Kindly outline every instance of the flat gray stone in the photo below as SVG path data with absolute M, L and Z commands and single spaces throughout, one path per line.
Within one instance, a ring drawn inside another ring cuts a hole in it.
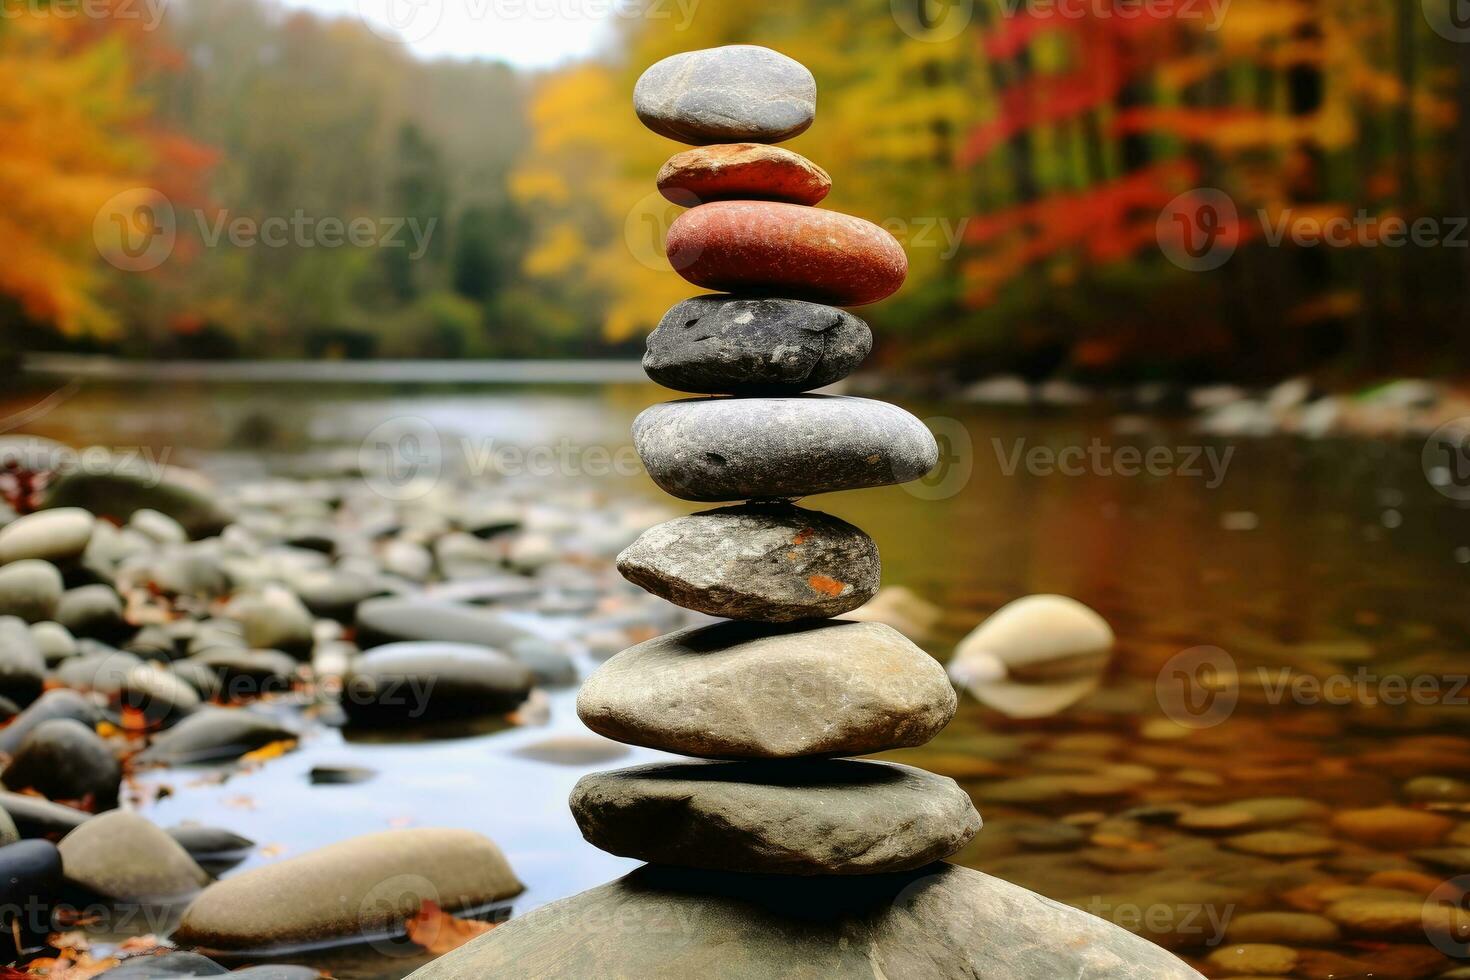
M 179 844 L 150 821 L 130 811 L 113 810 L 86 821 L 66 836 L 59 846 L 67 878 L 101 896 L 124 901 L 159 901 L 179 898 L 197 891 L 207 883 L 208 876 Z
M 25 622 L 17 617 L 0 616 L 0 695 L 22 706 L 28 705 L 41 694 L 45 677 L 45 663 L 40 649 Z
M 122 599 L 111 586 L 103 584 L 91 584 L 68 590 L 62 595 L 54 619 L 76 637 L 93 638 L 107 642 L 115 642 L 132 634 L 136 630 L 126 621 Z
M 586 840 L 604 851 L 654 863 L 713 870 L 800 875 L 862 875 L 915 869 L 958 851 L 978 833 L 982 822 L 968 795 L 952 779 L 907 766 L 877 762 L 824 760 L 801 763 L 658 763 L 584 776 L 573 790 L 569 805 Z
M 36 559 L 25 559 L 0 567 L 0 615 L 18 617 L 30 624 L 50 620 L 54 617 L 63 593 L 63 579 L 57 568 L 49 562 Z
M 351 721 L 366 723 L 405 723 L 475 717 L 509 712 L 524 702 L 536 681 L 530 668 L 509 655 L 487 647 L 467 644 L 406 642 L 378 647 L 357 659 L 343 683 L 342 705 Z
M 651 65 L 637 81 L 634 92 L 634 109 L 642 122 L 656 133 L 693 145 L 740 142 L 777 143 L 802 133 L 813 123 L 816 107 L 816 84 L 811 72 L 798 62 L 771 49 L 752 45 L 733 45 L 676 54 Z
M 357 642 L 363 649 L 401 641 L 432 641 L 476 644 L 505 648 L 532 634 L 508 621 L 493 610 L 434 599 L 390 597 L 366 600 L 357 607 Z
M 426 828 L 388 831 L 350 839 L 296 857 L 255 868 L 211 885 L 190 905 L 172 939 L 177 944 L 226 951 L 283 951 L 342 940 L 361 941 L 399 932 L 427 898 L 449 912 L 478 908 L 520 893 L 523 889 L 499 848 L 483 835 L 467 830 Z
M 173 466 L 149 466 L 138 460 L 131 460 L 118 456 L 102 467 L 70 471 L 46 488 L 44 504 L 47 508 L 77 507 L 124 521 L 143 508 L 157 511 L 175 520 L 193 537 L 200 538 L 218 534 L 230 523 L 233 516 L 214 499 L 214 489 L 198 473 Z
M 104 810 L 116 806 L 122 774 L 121 766 L 109 747 L 92 728 L 80 721 L 69 718 L 53 718 L 38 725 L 29 733 L 0 777 L 9 790 L 36 790 L 51 800 L 88 801 L 97 809 Z
M 921 421 L 896 406 L 874 400 L 840 396 L 803 395 L 789 398 L 719 398 L 686 400 L 653 405 L 638 416 L 633 427 L 634 444 L 652 479 L 667 492 L 681 499 L 712 502 L 761 498 L 794 498 L 820 493 L 904 483 L 922 477 L 938 463 L 938 445 Z
M 584 682 L 577 699 L 577 713 L 591 730 L 618 741 L 699 757 L 784 759 L 808 756 L 857 755 L 927 743 L 951 720 L 957 706 L 955 693 L 939 663 L 892 628 L 874 623 L 824 622 L 783 626 L 729 622 L 662 635 L 621 652 L 606 662 Z
M 1113 980 L 1202 980 L 1201 975 L 1162 949 L 1102 919 L 976 871 L 940 863 L 906 873 L 858 878 L 807 878 L 718 873 L 645 866 L 623 878 L 521 915 L 411 974 L 409 980 L 496 980 L 512 978 L 636 977 L 642 980 L 829 980 L 833 978 L 1055 980 L 1080 977 Z
M 696 296 L 672 307 L 648 338 L 643 367 L 653 381 L 675 390 L 709 394 L 794 394 L 829 385 L 850 375 L 871 352 L 872 334 L 866 322 L 842 309 L 799 300 L 718 296 Z
M 78 721 L 93 729 L 104 717 L 94 700 L 73 690 L 59 688 L 45 692 L 0 732 L 0 753 L 13 756 L 27 736 L 38 726 L 46 721 L 65 718 Z
M 79 508 L 70 507 L 26 515 L 0 529 L 0 565 L 28 559 L 43 560 L 61 564 L 75 561 L 81 556 L 91 538 L 96 522 L 92 514 Z
M 877 544 L 861 529 L 829 515 L 784 504 L 735 506 L 679 518 L 651 527 L 617 558 L 617 567 L 627 580 L 680 606 L 718 617 L 769 622 L 834 617 L 862 606 L 877 593 L 882 575 Z
M 75 829 L 92 818 L 92 814 L 72 807 L 50 802 L 31 795 L 0 791 L 0 805 L 10 817 L 22 838 L 60 837 Z
M 185 718 L 175 726 L 156 737 L 151 746 L 137 757 L 140 762 L 174 765 L 233 759 L 273 742 L 295 739 L 299 734 L 268 717 L 247 710 L 206 706 Z

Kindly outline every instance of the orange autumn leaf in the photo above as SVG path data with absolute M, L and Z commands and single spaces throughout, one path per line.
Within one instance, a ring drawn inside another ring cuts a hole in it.
M 293 738 L 272 742 L 241 757 L 241 761 L 246 763 L 266 761 L 281 757 L 296 747 L 298 743 Z
M 441 909 L 435 902 L 425 900 L 418 913 L 406 923 L 407 936 L 410 940 L 436 955 L 442 955 L 460 947 L 476 937 L 493 929 L 496 924 L 474 920 L 459 919 Z

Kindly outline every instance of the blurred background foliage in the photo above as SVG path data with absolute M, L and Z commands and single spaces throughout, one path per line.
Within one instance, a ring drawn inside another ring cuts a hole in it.
M 728 43 L 765 43 L 809 65 L 820 84 L 817 125 L 789 145 L 834 174 L 829 206 L 881 222 L 907 243 L 913 270 L 900 295 L 864 312 L 880 334 L 879 366 L 964 379 L 1000 371 L 1112 381 L 1265 379 L 1306 370 L 1356 379 L 1394 372 L 1457 374 L 1467 363 L 1460 340 L 1470 316 L 1470 247 L 1274 247 L 1263 233 L 1284 216 L 1433 217 L 1447 233 L 1470 199 L 1470 50 L 1438 35 L 1418 0 L 1154 0 L 1137 16 L 1106 16 L 1131 4 L 1022 5 L 1018 0 L 978 0 L 963 31 L 951 31 L 930 0 L 701 1 L 692 17 L 626 18 L 604 56 L 543 73 L 518 72 L 495 62 L 419 61 L 355 21 L 284 11 L 263 0 L 181 0 L 169 6 L 163 31 L 142 31 L 136 21 L 36 16 L 49 0 L 0 0 L 0 283 L 0 328 L 10 349 L 70 349 L 156 357 L 394 358 L 632 356 L 667 307 L 695 291 L 662 263 L 658 237 L 678 210 L 653 192 L 653 174 L 678 146 L 646 131 L 631 113 L 630 89 L 643 67 L 673 52 Z M 224 221 L 294 216 L 415 220 L 432 231 L 426 247 L 237 247 L 209 240 Z M 1238 205 L 1240 250 L 1217 271 L 1186 273 L 1163 256 L 1155 232 L 1161 209 L 1184 190 L 1220 187 Z M 147 273 L 118 272 L 100 258 L 92 227 L 114 196 L 142 186 L 167 194 L 178 216 L 178 246 L 165 264 Z

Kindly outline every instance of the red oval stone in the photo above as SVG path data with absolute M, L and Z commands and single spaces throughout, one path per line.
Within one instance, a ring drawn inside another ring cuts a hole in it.
M 841 213 L 785 203 L 748 201 L 706 203 L 683 213 L 672 223 L 667 236 L 667 254 L 676 271 L 695 285 L 726 292 L 769 295 L 812 300 L 839 306 L 856 306 L 876 302 L 894 293 L 906 279 L 908 264 L 904 249 L 891 234 L 871 222 Z
M 823 169 L 799 154 L 779 147 L 750 143 L 712 145 L 677 153 L 664 164 L 657 177 L 657 185 L 666 198 L 684 206 L 705 202 L 729 200 L 770 200 L 812 205 L 825 198 L 831 187 L 831 178 Z

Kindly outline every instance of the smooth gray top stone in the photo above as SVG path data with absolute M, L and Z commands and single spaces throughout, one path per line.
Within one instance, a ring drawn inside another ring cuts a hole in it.
M 872 351 L 872 333 L 866 322 L 841 309 L 799 300 L 708 295 L 693 297 L 674 306 L 649 336 L 643 366 L 651 380 L 675 390 L 708 394 L 787 394 L 803 392 L 834 383 L 852 373 Z
M 978 833 L 982 822 L 968 795 L 951 779 L 904 765 L 828 759 L 796 765 L 765 762 L 709 763 L 658 763 L 584 776 L 573 790 L 569 804 L 585 838 L 604 851 L 655 863 L 712 870 L 803 875 L 862 875 L 915 869 L 958 851 Z
M 799 878 L 703 872 L 646 865 L 623 878 L 521 915 L 411 974 L 410 980 L 486 980 L 516 977 L 614 977 L 647 980 L 781 980 L 982 978 L 986 980 L 1203 980 L 1201 975 L 1162 949 L 1102 919 L 976 871 L 939 863 L 907 873 L 859 878 Z
M 611 658 L 585 681 L 577 699 L 578 716 L 595 732 L 616 740 L 700 757 L 785 759 L 806 756 L 854 755 L 928 743 L 951 719 L 956 709 L 956 695 L 942 666 L 892 627 L 876 623 L 822 622 L 788 625 L 729 622 L 679 631 L 643 642 Z
M 718 398 L 685 400 L 653 405 L 638 416 L 633 425 L 634 444 L 652 479 L 665 491 L 681 499 L 711 502 L 757 498 L 793 498 L 828 492 L 904 483 L 922 477 L 938 463 L 938 444 L 923 423 L 900 408 L 881 401 L 843 396 L 802 395 L 788 398 Z
M 628 580 L 650 592 L 686 608 L 718 617 L 768 622 L 835 617 L 862 606 L 878 592 L 882 566 L 875 542 L 859 528 L 826 514 L 780 503 L 723 508 L 667 521 L 649 529 L 617 557 L 617 568 Z
M 407 641 L 433 641 L 474 644 L 504 648 L 532 634 L 489 609 L 428 598 L 407 598 L 390 597 L 366 600 L 356 608 L 357 643 L 364 649 L 389 643 Z
M 733 45 L 676 54 L 654 64 L 639 78 L 634 91 L 634 108 L 642 123 L 658 134 L 693 145 L 738 142 L 777 143 L 800 134 L 812 124 L 816 109 L 816 82 L 810 71 L 798 62 L 769 48 L 751 45 Z
M 366 719 L 390 716 L 397 720 L 419 720 L 486 715 L 512 710 L 527 699 L 536 681 L 530 667 L 500 651 L 479 645 L 436 642 L 404 642 L 381 646 L 358 658 L 344 681 L 343 702 L 349 717 Z

